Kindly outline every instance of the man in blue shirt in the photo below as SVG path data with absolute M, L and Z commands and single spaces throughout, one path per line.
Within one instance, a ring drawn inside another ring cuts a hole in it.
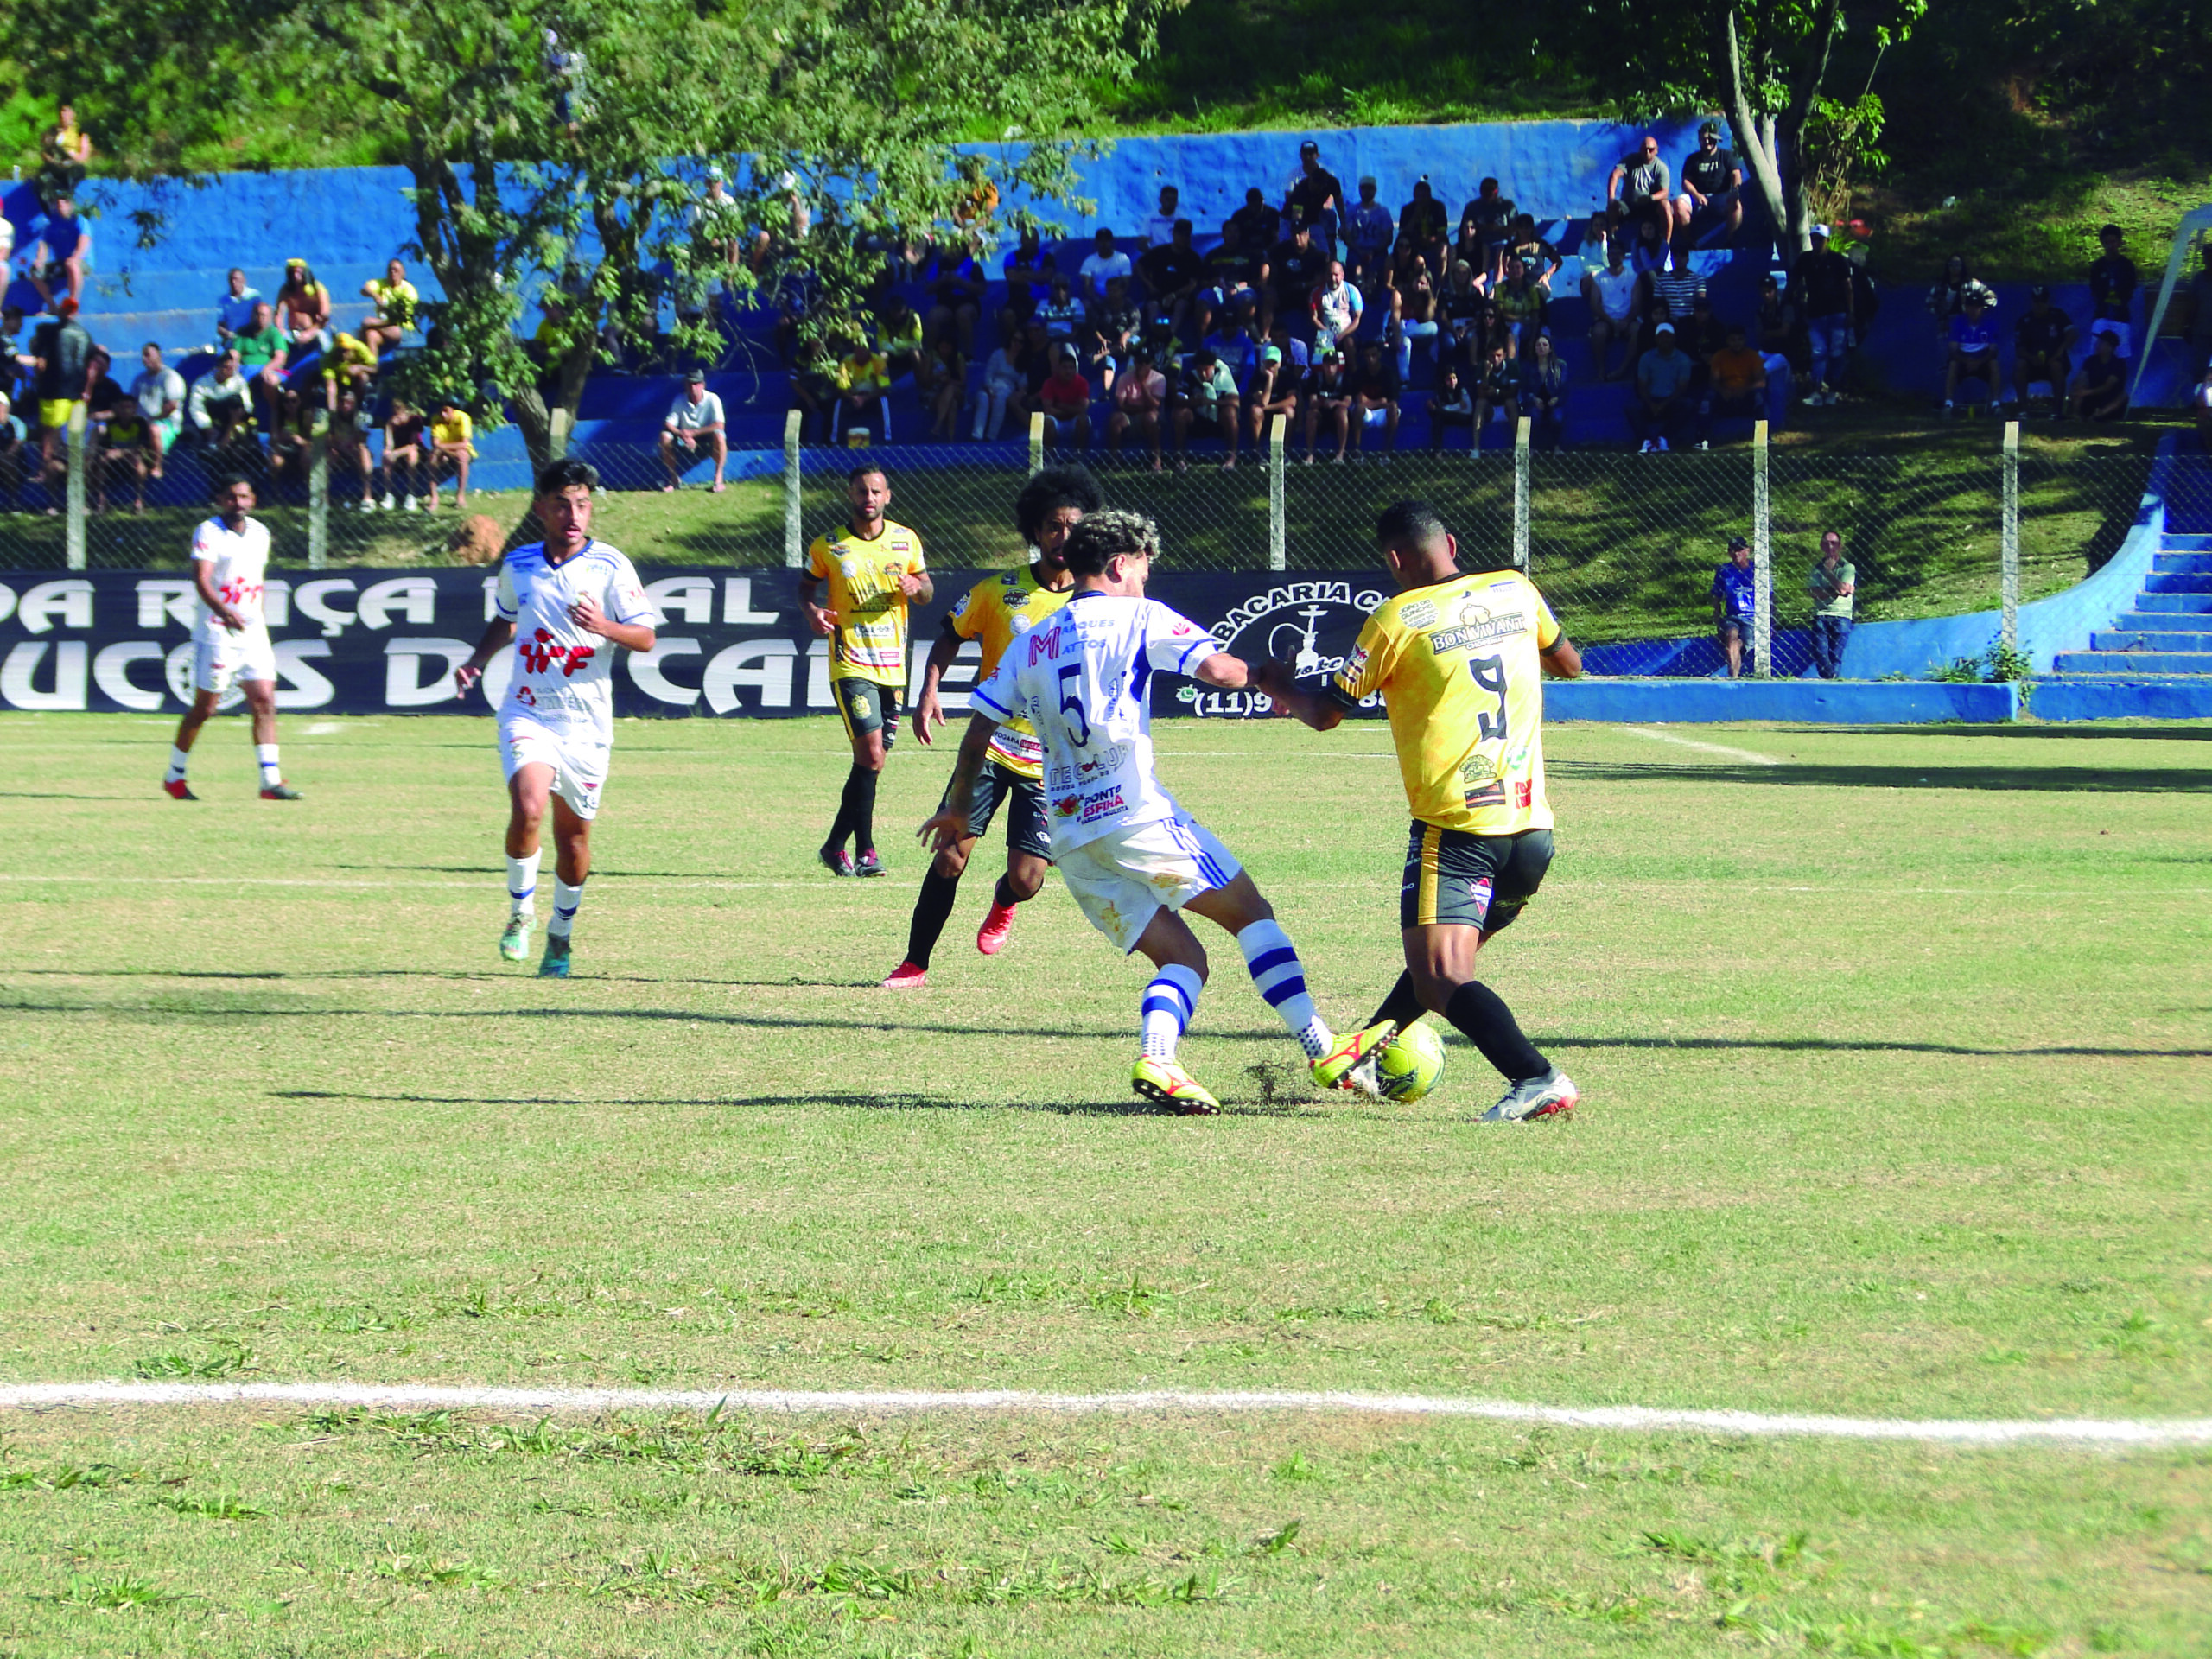
M 244 270 L 233 267 L 227 274 L 227 289 L 216 303 L 216 336 L 223 347 L 228 349 L 236 334 L 251 325 L 254 309 L 263 298 L 258 290 L 249 284 Z
M 1376 199 L 1377 181 L 1370 175 L 1358 181 L 1358 200 L 1348 209 L 1343 228 L 1349 251 L 1348 265 L 1353 281 L 1364 289 L 1376 289 L 1388 270 L 1389 251 L 1396 231 L 1393 213 Z
M 1757 613 L 1756 577 L 1750 543 L 1740 535 L 1730 540 L 1727 561 L 1718 567 L 1710 590 L 1714 609 L 1719 641 L 1726 658 L 1729 677 L 1740 677 Z
M 73 299 L 81 304 L 91 238 L 89 229 L 78 215 L 73 197 L 64 194 L 53 200 L 51 215 L 41 230 L 26 274 L 49 310 L 60 298 Z
M 1955 413 L 1955 401 L 1961 381 L 1984 383 L 1988 403 L 1993 411 L 2000 398 L 1997 326 L 1980 292 L 1970 289 L 1963 298 L 1960 312 L 1950 319 L 1947 346 L 1948 361 L 1942 410 L 1947 419 Z
M 1642 454 L 1668 452 L 1670 438 L 1680 437 L 1692 409 L 1691 388 L 1697 365 L 1691 357 L 1677 349 L 1675 328 L 1672 322 L 1661 322 L 1654 331 L 1654 346 L 1639 359 L 1636 372 L 1636 388 L 1629 398 L 1628 415 L 1632 429 L 1642 441 Z

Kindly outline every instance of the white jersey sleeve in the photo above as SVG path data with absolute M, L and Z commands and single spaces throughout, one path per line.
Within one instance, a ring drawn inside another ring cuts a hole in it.
M 645 594 L 639 575 L 626 556 L 610 549 L 611 567 L 599 602 L 601 610 L 608 619 L 623 625 L 643 625 L 658 629 L 661 620 Z
M 501 560 L 494 600 L 494 606 L 499 617 L 510 622 L 518 621 L 520 612 L 520 602 L 513 572 L 512 551 Z
M 1187 677 L 1206 658 L 1219 652 L 1220 645 L 1206 631 L 1161 602 L 1146 601 L 1143 620 L 1144 632 L 1143 652 L 1146 664 L 1155 671 Z
M 1021 715 L 1020 696 L 1016 679 L 1016 652 L 1010 650 L 1004 654 L 990 676 L 970 690 L 969 699 L 971 710 L 981 712 L 1000 723 Z

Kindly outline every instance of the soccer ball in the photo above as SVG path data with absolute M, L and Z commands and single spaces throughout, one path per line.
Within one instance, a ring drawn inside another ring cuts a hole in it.
M 1383 1097 L 1408 1104 L 1427 1096 L 1441 1080 L 1446 1058 L 1442 1040 L 1433 1027 L 1418 1021 L 1400 1030 L 1376 1057 L 1377 1083 Z

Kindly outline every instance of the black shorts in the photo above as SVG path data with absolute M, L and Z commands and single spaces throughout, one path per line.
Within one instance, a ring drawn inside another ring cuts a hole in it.
M 993 760 L 985 765 L 973 788 L 969 836 L 981 839 L 988 831 L 1002 803 L 1007 806 L 1007 840 L 1010 849 L 1050 861 L 1051 849 L 1041 784 L 1010 771 Z M 950 806 L 950 779 L 938 809 L 941 813 Z
M 1412 824 L 1401 893 L 1401 927 L 1438 925 L 1474 926 L 1490 934 L 1509 925 L 1538 890 L 1554 853 L 1553 833 L 1548 830 L 1529 830 L 1513 835 L 1487 836 L 1444 829 L 1416 820 Z
M 900 688 L 849 676 L 833 681 L 832 691 L 850 736 L 856 739 L 875 731 L 881 731 L 884 748 L 888 751 L 894 744 L 901 708 Z

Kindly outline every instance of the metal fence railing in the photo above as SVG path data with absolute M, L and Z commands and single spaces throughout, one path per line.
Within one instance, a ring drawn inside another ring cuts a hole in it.
M 1650 455 L 1610 450 L 1407 450 L 1347 465 L 1302 464 L 1294 447 L 1266 443 L 1227 469 L 1217 448 L 1155 473 L 1144 449 L 1084 454 L 1113 502 L 1154 516 L 1171 567 L 1215 569 L 1371 568 L 1376 517 L 1389 502 L 1415 496 L 1435 504 L 1470 556 L 1523 563 L 1580 638 L 1595 643 L 1699 634 L 1710 627 L 1710 582 L 1732 535 L 1746 534 L 1766 559 L 1775 627 L 1801 626 L 1809 612 L 1803 585 L 1823 531 L 1838 530 L 1858 574 L 1859 616 L 1874 620 L 1998 609 L 2005 600 L 2007 546 L 2013 550 L 2013 599 L 2023 603 L 2077 582 L 2109 558 L 2136 519 L 2154 463 L 2145 453 L 2058 454 L 2036 448 L 1962 454 L 1953 449 L 1849 454 L 1766 447 Z M 643 448 L 588 454 L 603 475 L 598 531 L 643 563 L 763 567 L 797 562 L 807 541 L 844 517 L 847 471 L 861 456 L 884 463 L 893 483 L 891 516 L 919 530 L 932 563 L 946 568 L 1005 567 L 1024 555 L 1011 519 L 1014 493 L 1046 452 L 1035 431 L 1028 444 L 899 445 L 867 452 L 819 447 L 731 454 L 722 492 L 708 489 L 711 461 L 694 461 L 672 493 L 657 455 Z M 276 565 L 418 568 L 465 557 L 464 518 L 487 514 L 503 537 L 523 529 L 528 503 L 521 491 L 472 494 L 467 516 L 454 508 L 450 478 L 441 486 L 442 511 L 404 511 L 409 486 L 374 467 L 365 509 L 357 461 L 343 444 L 262 491 Z M 14 569 L 181 567 L 200 508 L 166 505 L 131 513 L 129 483 L 110 479 L 104 507 L 96 472 L 79 455 L 84 486 L 54 515 L 27 510 L 0 521 L 0 564 Z M 2212 467 L 2187 457 L 2165 463 L 2164 487 L 2180 510 L 2212 518 Z M 2016 535 L 2005 537 L 2008 481 Z M 1756 519 L 1764 471 L 1765 518 Z

